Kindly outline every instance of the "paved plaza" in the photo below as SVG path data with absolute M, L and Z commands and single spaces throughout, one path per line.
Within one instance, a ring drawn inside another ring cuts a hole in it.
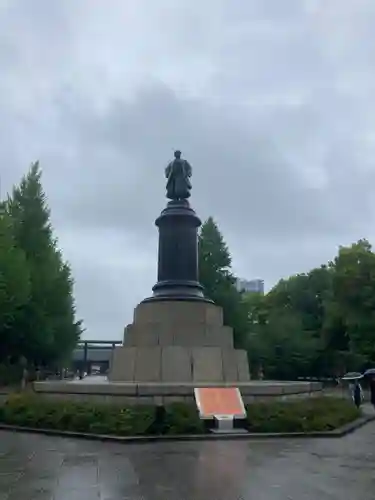
M 337 439 L 293 439 L 238 441 L 182 442 L 131 444 L 120 444 L 59 438 L 32 434 L 6 432 L 0 431 L 0 500 L 194 500 L 236 500 L 243 499 L 266 500 L 351 500 L 355 499 L 373 500 L 375 496 L 375 423 L 370 423 L 353 434 Z

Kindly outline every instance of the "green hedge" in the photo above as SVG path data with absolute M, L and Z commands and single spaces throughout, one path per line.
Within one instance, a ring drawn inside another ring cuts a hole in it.
M 353 421 L 361 416 L 361 411 L 355 407 L 351 400 L 328 396 L 318 398 L 316 397 L 286 402 L 258 403 L 247 406 L 247 429 L 251 432 L 302 432 L 325 431 L 333 430 Z
M 66 401 L 58 401 L 42 399 L 34 395 L 15 394 L 9 397 L 0 408 L 0 422 L 7 424 L 37 428 L 53 429 L 101 434 L 111 434 L 124 436 L 135 435 L 162 434 L 187 434 L 192 433 L 196 434 L 204 432 L 204 426 L 195 407 L 178 403 L 174 403 L 162 408 L 152 406 L 142 405 L 125 408 L 119 405 L 78 403 Z
M 64 401 L 45 400 L 33 395 L 18 394 L 10 396 L 0 408 L 0 422 L 7 424 L 30 427 L 126 436 L 133 435 L 152 435 L 201 434 L 207 432 L 207 424 L 201 421 L 195 406 L 181 403 L 174 403 L 161 408 L 143 405 L 125 408 L 116 405 L 80 403 Z M 329 430 L 337 428 L 359 417 L 361 413 L 349 401 L 336 398 L 313 398 L 288 402 L 254 403 L 248 406 L 245 427 L 252 432 L 305 432 Z

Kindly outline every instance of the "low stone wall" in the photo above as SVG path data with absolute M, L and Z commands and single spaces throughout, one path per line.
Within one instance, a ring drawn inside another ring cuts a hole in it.
M 79 382 L 66 382 L 62 381 L 34 382 L 34 391 L 42 398 L 98 403 L 120 404 L 125 406 L 139 404 L 150 404 L 161 405 L 173 402 L 180 402 L 193 403 L 196 384 L 176 384 L 128 383 L 130 384 L 105 382 L 99 383 L 89 383 L 84 380 Z M 239 388 L 245 404 L 257 401 L 283 400 L 322 395 L 322 384 L 315 382 L 290 382 L 254 381 L 249 383 L 227 384 L 221 384 L 222 387 L 234 386 Z M 200 384 L 201 387 L 218 386 L 218 384 Z

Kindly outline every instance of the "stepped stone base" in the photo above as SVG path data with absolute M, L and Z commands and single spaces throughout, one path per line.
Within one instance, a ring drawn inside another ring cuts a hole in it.
M 211 303 L 190 301 L 156 301 L 142 303 L 137 306 L 134 312 L 134 322 L 125 328 L 123 345 L 114 349 L 108 378 L 110 382 L 191 383 L 204 383 L 247 382 L 250 378 L 246 351 L 235 350 L 233 346 L 233 333 L 231 328 L 223 325 L 223 314 L 221 308 Z
M 77 381 L 54 381 L 34 382 L 34 391 L 44 398 L 127 405 L 138 404 L 149 404 L 162 405 L 178 401 L 194 403 L 194 387 L 238 387 L 245 402 L 279 400 L 309 397 L 322 394 L 322 384 L 315 382 L 250 381 L 246 351 L 233 349 L 233 336 L 230 328 L 223 326 L 222 310 L 213 304 L 201 302 L 155 302 L 142 303 L 134 310 L 134 322 L 125 329 L 123 346 L 119 347 L 114 350 L 108 379 L 104 377 L 90 377 Z
M 249 371 L 246 351 L 216 347 L 197 347 L 191 348 L 180 346 L 164 346 L 162 347 L 119 347 L 114 350 L 111 369 L 108 378 L 112 382 L 162 382 L 166 383 L 191 382 L 214 382 L 218 383 L 229 382 L 245 382 L 249 380 Z

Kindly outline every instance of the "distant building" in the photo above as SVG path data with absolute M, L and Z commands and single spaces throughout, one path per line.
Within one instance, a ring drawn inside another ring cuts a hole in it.
M 239 291 L 248 292 L 254 292 L 264 294 L 264 280 L 260 279 L 247 280 L 243 279 L 237 279 L 237 281 L 236 286 Z

